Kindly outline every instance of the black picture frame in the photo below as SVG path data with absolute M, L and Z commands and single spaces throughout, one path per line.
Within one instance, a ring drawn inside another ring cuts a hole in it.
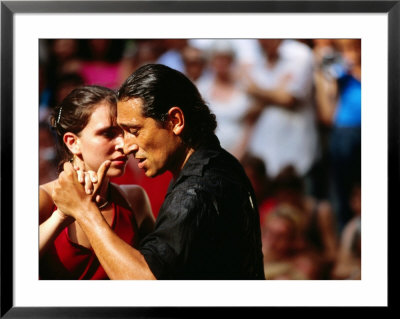
M 389 211 L 398 212 L 397 190 L 399 186 L 399 132 L 398 121 L 399 117 L 400 49 L 400 1 L 1 1 L 1 201 L 0 229 L 1 241 L 1 277 L 0 281 L 1 293 L 1 318 L 120 318 L 151 317 L 155 318 L 198 317 L 210 314 L 220 316 L 226 314 L 226 308 L 158 307 L 150 308 L 136 307 L 15 307 L 13 303 L 13 162 L 13 82 L 13 17 L 15 13 L 111 13 L 128 12 L 151 13 L 195 13 L 199 12 L 212 13 L 237 12 L 254 13 L 258 12 L 277 13 L 388 13 L 388 162 L 388 183 L 388 203 Z M 265 308 L 252 308 L 242 307 L 233 311 L 235 315 L 247 315 L 254 310 L 269 313 Z M 290 311 L 297 315 L 307 312 L 308 308 L 291 307 Z M 395 226 L 388 222 L 388 234 L 392 233 L 389 228 Z M 389 298 L 388 302 L 389 308 L 391 303 Z

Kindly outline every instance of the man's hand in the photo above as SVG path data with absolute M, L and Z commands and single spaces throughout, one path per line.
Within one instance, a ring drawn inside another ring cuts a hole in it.
M 63 212 L 64 214 L 72 217 L 78 219 L 80 214 L 89 210 L 93 205 L 93 199 L 102 200 L 98 194 L 102 188 L 107 186 L 105 182 L 104 182 L 107 171 L 111 163 L 110 161 L 105 161 L 100 167 L 97 173 L 97 178 L 98 182 L 94 185 L 93 191 L 89 196 L 86 192 L 84 187 L 78 179 L 78 175 L 71 163 L 68 162 L 64 163 L 64 170 L 60 174 L 58 179 L 54 185 L 52 197 L 59 210 Z
M 65 162 L 63 168 L 63 172 L 61 172 L 57 181 L 55 182 L 52 195 L 53 199 L 59 210 L 63 212 L 64 214 L 72 217 L 76 219 L 82 211 L 87 210 L 92 203 L 92 197 L 86 194 L 85 190 L 82 184 L 78 181 L 78 176 L 71 163 Z

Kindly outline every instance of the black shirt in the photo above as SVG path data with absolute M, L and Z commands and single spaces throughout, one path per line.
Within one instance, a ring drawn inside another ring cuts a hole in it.
M 211 143 L 199 148 L 191 155 L 177 179 L 170 184 L 163 204 L 157 217 L 154 232 L 145 237 L 140 244 L 140 251 L 144 256 L 151 270 L 157 279 L 264 279 L 263 260 L 261 245 L 261 239 L 258 209 L 252 187 L 240 163 L 230 154 L 221 148 L 218 140 L 215 136 Z

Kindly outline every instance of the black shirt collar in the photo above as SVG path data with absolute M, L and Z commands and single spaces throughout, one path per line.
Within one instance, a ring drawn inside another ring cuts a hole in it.
M 182 170 L 175 181 L 172 181 L 168 189 L 168 194 L 172 189 L 172 188 L 180 182 L 180 180 L 186 176 L 202 176 L 204 168 L 209 162 L 211 158 L 216 157 L 222 151 L 218 138 L 214 135 L 205 142 L 201 144 L 189 158 Z

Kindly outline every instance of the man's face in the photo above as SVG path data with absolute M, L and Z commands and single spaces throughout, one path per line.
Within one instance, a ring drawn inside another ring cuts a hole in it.
M 124 152 L 126 155 L 131 154 L 138 160 L 138 167 L 144 170 L 146 176 L 150 177 L 154 177 L 171 169 L 170 164 L 175 158 L 180 141 L 173 132 L 170 126 L 162 127 L 157 121 L 152 118 L 143 116 L 142 111 L 143 101 L 139 98 L 132 98 L 128 100 L 119 101 L 117 105 L 117 121 L 124 131 Z

